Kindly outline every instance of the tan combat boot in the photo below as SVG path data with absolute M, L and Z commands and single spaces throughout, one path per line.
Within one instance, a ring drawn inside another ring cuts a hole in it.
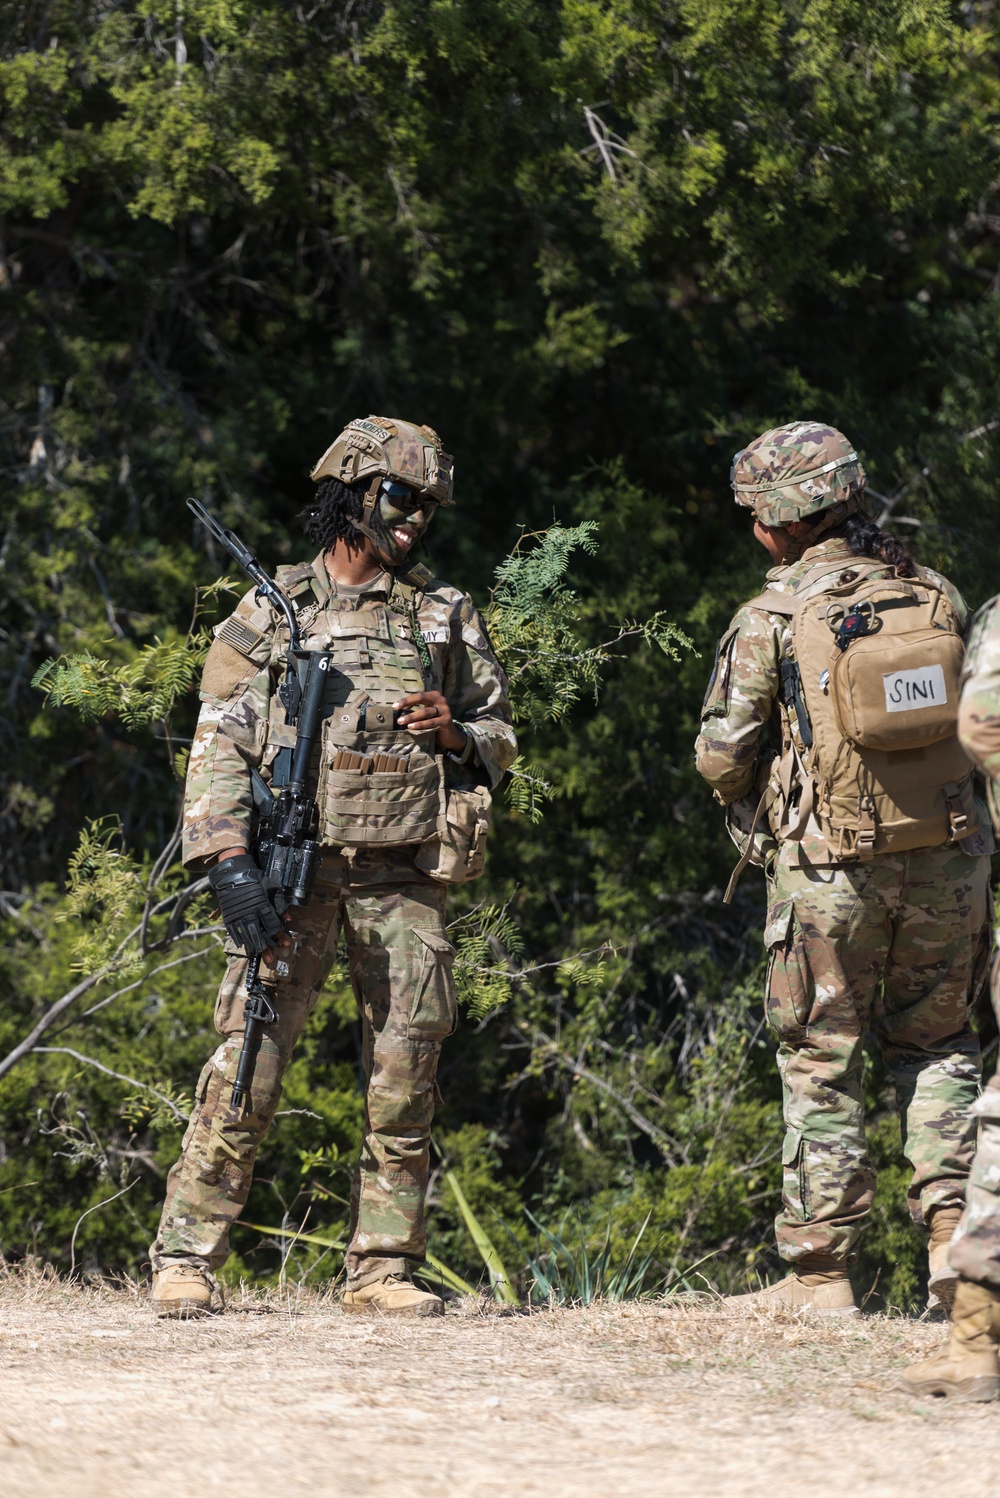
M 194 1319 L 210 1313 L 212 1308 L 213 1278 L 201 1267 L 178 1261 L 154 1273 L 151 1296 L 152 1304 L 161 1318 Z
M 380 1314 L 390 1316 L 414 1316 L 423 1317 L 444 1315 L 444 1302 L 435 1294 L 418 1289 L 410 1280 L 396 1276 L 391 1276 L 384 1280 L 373 1282 L 357 1290 L 346 1290 L 343 1300 L 343 1308 L 345 1312 Z
M 796 1271 L 782 1280 L 759 1291 L 723 1298 L 722 1306 L 741 1313 L 752 1314 L 801 1309 L 816 1315 L 843 1317 L 855 1317 L 860 1315 L 846 1271 L 843 1267 L 814 1268 L 808 1261 L 802 1261 Z
M 956 1205 L 937 1207 L 930 1215 L 930 1238 L 928 1246 L 929 1274 L 928 1288 L 929 1294 L 928 1309 L 935 1309 L 938 1304 L 950 1315 L 959 1275 L 948 1265 L 948 1252 L 952 1236 L 962 1216 L 963 1208 Z
M 967 1281 L 959 1277 L 956 1285 L 949 1340 L 936 1354 L 905 1369 L 902 1375 L 902 1387 L 912 1394 L 939 1396 L 963 1402 L 983 1402 L 995 1399 L 1000 1392 L 1000 1365 L 997 1360 L 1000 1341 L 1000 1291 Z

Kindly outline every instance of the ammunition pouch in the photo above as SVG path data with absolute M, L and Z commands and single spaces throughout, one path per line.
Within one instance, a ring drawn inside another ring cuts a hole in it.
M 491 797 L 486 786 L 474 785 L 467 787 L 450 787 L 445 790 L 443 818 L 436 837 L 418 850 L 415 859 L 416 867 L 436 880 L 447 883 L 465 882 L 476 878 L 483 872 L 487 839 L 492 824 Z

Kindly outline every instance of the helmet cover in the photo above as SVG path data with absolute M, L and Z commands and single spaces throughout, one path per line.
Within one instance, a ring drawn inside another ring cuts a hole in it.
M 866 484 L 866 473 L 856 451 L 840 431 L 823 423 L 800 421 L 765 432 L 735 455 L 730 475 L 736 503 L 749 508 L 765 526 L 779 527 L 810 517 L 845 500 L 856 499 Z
M 440 437 L 429 427 L 374 415 L 350 421 L 314 466 L 310 476 L 316 483 L 329 476 L 349 485 L 379 476 L 403 483 L 443 505 L 453 505 L 453 458 L 444 452 Z

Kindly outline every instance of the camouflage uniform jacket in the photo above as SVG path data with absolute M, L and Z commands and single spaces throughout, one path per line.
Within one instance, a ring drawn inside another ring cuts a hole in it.
M 1000 598 L 993 598 L 977 613 L 970 634 L 959 712 L 959 738 L 968 755 L 988 777 L 995 824 L 997 826 L 997 790 L 1000 779 Z
M 966 1193 L 966 1209 L 949 1252 L 949 1264 L 965 1278 L 1000 1291 L 1000 1062 L 997 1071 L 971 1110 L 979 1125 L 978 1145 Z M 963 748 L 988 777 L 988 790 L 995 828 L 1000 828 L 1000 665 L 1000 598 L 994 598 L 978 612 L 971 631 L 959 709 L 959 738 Z M 1000 1022 L 1000 960 L 994 959 L 991 980 L 991 995 L 995 1014 Z
M 728 808 L 730 833 L 742 848 L 767 779 L 773 755 L 781 753 L 791 741 L 802 748 L 794 712 L 780 698 L 780 665 L 792 656 L 790 620 L 749 602 L 738 610 L 719 643 L 715 667 L 703 705 L 701 730 L 696 743 L 696 767 L 713 789 L 716 800 Z M 892 576 L 892 570 L 850 552 L 841 538 L 831 538 L 808 548 L 797 562 L 772 568 L 767 574 L 767 591 L 794 593 L 799 600 L 832 586 L 844 570 L 861 570 L 872 580 Z M 795 843 L 783 854 L 790 866 L 833 864 L 837 861 L 814 816 L 810 816 Z M 936 582 L 947 594 L 965 627 L 970 610 L 950 581 L 926 568 L 920 572 Z M 963 851 L 973 855 L 994 851 L 985 816 L 981 815 L 982 828 L 963 841 Z M 766 862 L 776 843 L 767 830 L 757 832 L 755 862 Z M 775 825 L 781 818 L 777 804 L 771 814 Z
M 250 766 L 258 768 L 266 781 L 277 752 L 294 744 L 294 728 L 287 727 L 276 699 L 288 643 L 287 626 L 266 601 L 257 602 L 251 589 L 230 618 L 219 625 L 204 670 L 200 694 L 202 706 L 188 766 L 184 818 L 184 863 L 192 869 L 204 869 L 226 848 L 249 845 L 252 808 Z M 424 688 L 442 691 L 455 718 L 472 738 L 474 773 L 493 788 L 517 755 L 505 676 L 493 652 L 482 621 L 469 597 L 416 566 L 398 577 L 409 584 L 412 615 L 400 599 L 393 574 L 384 572 L 364 588 L 339 595 L 330 580 L 322 553 L 312 561 L 278 569 L 277 581 L 295 605 L 305 648 L 324 648 L 337 613 L 385 600 L 392 630 L 402 639 L 410 638 L 414 616 L 430 657 L 430 670 L 424 669 Z M 358 849 L 354 861 L 358 875 L 368 866 L 372 881 L 413 877 L 411 848 Z M 389 676 L 384 685 L 393 696 L 399 687 Z

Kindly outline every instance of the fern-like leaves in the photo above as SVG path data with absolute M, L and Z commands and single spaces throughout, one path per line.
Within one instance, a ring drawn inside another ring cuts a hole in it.
M 545 531 L 524 536 L 496 570 L 496 581 L 487 613 L 487 623 L 493 645 L 508 677 L 514 720 L 530 729 L 561 719 L 585 692 L 596 694 L 608 663 L 622 653 L 620 647 L 628 640 L 640 641 L 678 660 L 682 650 L 694 648 L 688 636 L 660 610 L 644 622 L 628 619 L 616 623 L 608 639 L 589 645 L 582 632 L 580 600 L 565 579 L 574 551 L 594 554 L 598 549 L 596 521 L 586 521 L 572 528 L 555 523 Z M 518 759 L 509 771 L 508 801 L 513 810 L 534 822 L 540 821 L 550 789 L 542 769 Z
M 504 1006 L 511 998 L 512 982 L 519 969 L 524 950 L 521 932 L 505 905 L 488 904 L 480 906 L 458 918 L 449 928 L 457 951 L 454 968 L 458 999 L 473 1020 L 481 1020 Z
M 125 940 L 134 929 L 146 898 L 146 884 L 141 867 L 122 845 L 121 830 L 116 817 L 87 822 L 69 860 L 66 894 L 56 919 L 61 923 L 73 923 L 72 970 L 89 973 L 112 964 L 118 974 L 140 967 L 142 958 L 138 940 Z
M 167 717 L 177 699 L 191 687 L 202 665 L 210 637 L 202 632 L 181 639 L 159 640 L 142 648 L 133 659 L 121 665 L 89 652 L 63 656 L 45 663 L 34 675 L 32 684 L 44 692 L 52 705 L 72 707 L 86 721 L 96 721 L 111 713 L 128 728 L 138 728 Z

